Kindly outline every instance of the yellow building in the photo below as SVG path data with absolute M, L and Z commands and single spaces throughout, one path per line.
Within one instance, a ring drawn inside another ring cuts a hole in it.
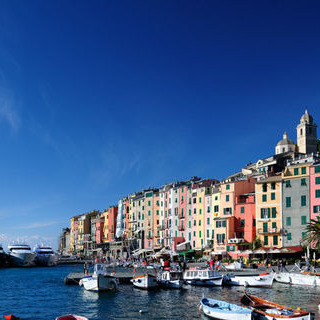
M 262 246 L 267 247 L 275 247 L 280 248 L 283 246 L 282 235 L 281 231 L 283 226 L 282 225 L 282 180 L 281 176 L 274 176 L 258 181 L 255 188 L 256 202 L 256 232 L 258 239 L 260 239 Z
M 197 191 L 197 215 L 196 222 L 197 226 L 196 243 L 196 248 L 201 248 L 204 246 L 205 232 L 205 187 L 199 187 Z
M 103 228 L 104 235 L 103 242 L 108 242 L 109 236 L 109 220 L 108 211 L 106 208 L 102 214 L 104 221 L 104 230 Z

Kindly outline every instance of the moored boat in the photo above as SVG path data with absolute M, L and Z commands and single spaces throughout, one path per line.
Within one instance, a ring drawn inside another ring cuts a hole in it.
M 158 273 L 157 280 L 158 282 L 161 287 L 171 289 L 178 289 L 182 288 L 184 283 L 183 278 L 183 273 L 180 271 L 161 271 Z
M 103 264 L 98 263 L 94 265 L 94 271 L 92 275 L 90 276 L 86 276 L 81 279 L 79 283 L 79 285 L 84 287 L 86 290 L 91 291 L 99 292 L 106 291 L 116 291 L 118 288 L 118 279 L 115 277 L 111 275 L 107 275 L 106 272 L 105 265 Z
M 31 252 L 31 248 L 29 245 L 25 244 L 14 244 L 8 246 L 9 252 L 9 256 L 10 264 L 15 267 L 29 267 L 34 265 L 35 261 L 35 254 Z
M 42 266 L 53 266 L 57 265 L 57 261 L 58 259 L 54 252 L 52 248 L 48 246 L 37 246 L 35 250 L 36 257 L 35 260 L 36 264 Z
M 220 286 L 222 285 L 223 277 L 218 271 L 207 269 L 209 268 L 190 268 L 184 272 L 184 279 L 187 284 L 198 286 Z
M 158 285 L 157 281 L 156 276 L 149 274 L 143 274 L 145 275 L 136 276 L 135 275 L 131 281 L 133 284 L 133 286 L 142 289 L 149 289 L 157 287 Z
M 281 272 L 276 274 L 275 279 L 277 282 L 294 285 L 309 286 L 320 286 L 320 278 L 318 275 L 312 274 L 301 273 L 291 272 Z
M 310 313 L 304 310 L 287 307 L 268 301 L 258 297 L 252 296 L 246 293 L 241 299 L 241 303 L 245 306 L 251 309 L 253 312 L 254 317 L 263 320 L 289 319 L 300 320 L 309 320 L 313 319 L 313 314 Z
M 252 320 L 252 311 L 246 307 L 244 307 L 233 304 L 227 302 L 203 297 L 200 301 L 202 312 L 209 317 L 216 319 L 227 320 Z
M 1 267 L 5 266 L 7 258 L 6 259 L 6 254 L 3 249 L 2 245 L 0 243 L 0 267 Z
M 228 274 L 223 277 L 223 283 L 226 285 L 239 286 L 252 287 L 271 288 L 272 286 L 275 275 L 275 273 L 262 273 L 258 275 L 240 275 Z
M 69 315 L 65 315 L 57 317 L 56 320 L 88 320 L 88 318 L 81 316 L 70 314 Z

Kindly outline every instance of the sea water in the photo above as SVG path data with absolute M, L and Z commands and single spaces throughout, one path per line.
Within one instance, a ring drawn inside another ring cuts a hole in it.
M 199 302 L 203 294 L 207 297 L 227 301 L 238 305 L 244 290 L 240 287 L 220 287 L 206 288 L 187 286 L 182 290 L 160 290 L 146 291 L 134 288 L 131 284 L 120 285 L 117 293 L 101 293 L 89 292 L 77 285 L 64 285 L 64 279 L 70 272 L 82 272 L 84 268 L 80 265 L 60 265 L 55 267 L 45 268 L 38 267 L 32 268 L 16 268 L 0 269 L 0 316 L 11 314 L 19 316 L 21 320 L 34 319 L 40 320 L 53 319 L 64 314 L 76 314 L 84 316 L 91 320 L 120 319 L 208 319 L 199 310 Z M 316 314 L 315 319 L 320 319 L 318 308 L 320 301 L 320 288 L 310 287 L 290 286 L 274 282 L 273 289 L 250 288 L 249 292 L 253 295 L 258 296 L 283 305 L 305 309 Z

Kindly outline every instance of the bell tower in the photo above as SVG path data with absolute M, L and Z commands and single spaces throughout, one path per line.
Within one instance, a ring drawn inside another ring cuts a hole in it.
M 297 127 L 297 140 L 298 152 L 306 154 L 315 153 L 317 152 L 317 126 L 313 121 L 313 117 L 309 114 L 307 109 L 306 109 L 300 120 L 300 123 Z

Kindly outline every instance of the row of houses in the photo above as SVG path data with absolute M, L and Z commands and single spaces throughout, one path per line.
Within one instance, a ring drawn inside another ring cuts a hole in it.
M 220 181 L 213 179 L 201 179 L 197 177 L 134 193 L 119 200 L 117 205 L 110 207 L 102 212 L 96 210 L 72 217 L 70 222 L 69 251 L 73 253 L 93 252 L 102 248 L 106 250 L 116 243 L 126 247 L 125 254 L 130 254 L 134 250 L 157 250 L 166 247 L 174 251 L 186 243 L 192 250 L 202 250 L 218 254 L 227 254 L 234 258 L 246 251 L 255 242 L 266 248 L 290 248 L 299 247 L 304 236 L 306 225 L 320 213 L 320 156 L 318 152 L 317 126 L 306 109 L 297 127 L 297 145 L 289 139 L 286 132 L 276 146 L 274 155 L 248 164 L 238 172 Z

